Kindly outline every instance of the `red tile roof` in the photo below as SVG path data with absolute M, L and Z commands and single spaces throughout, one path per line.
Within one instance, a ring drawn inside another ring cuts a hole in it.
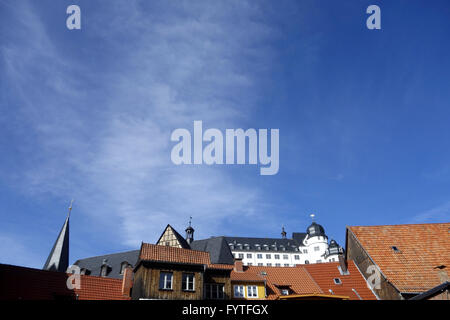
M 244 273 L 248 273 L 250 278 L 257 274 L 261 276 L 266 282 L 267 299 L 274 300 L 281 294 L 278 286 L 288 286 L 291 291 L 291 294 L 302 294 L 323 293 L 321 289 L 308 272 L 302 267 L 273 267 L 249 266 L 244 268 Z M 264 271 L 266 274 L 262 274 Z
M 439 285 L 442 281 L 439 276 L 439 272 L 443 272 L 450 269 L 450 223 L 436 223 L 434 224 L 418 224 L 396 225 L 372 226 L 354 226 L 348 228 L 356 237 L 365 250 L 384 275 L 400 292 L 411 293 L 422 292 Z M 446 266 L 445 270 L 436 269 L 436 266 Z M 399 251 L 395 252 L 391 246 L 397 247 Z
M 156 245 L 146 243 L 142 243 L 141 250 L 139 256 L 140 260 L 149 261 L 171 262 L 178 263 L 194 264 L 198 264 L 211 265 L 210 256 L 208 252 L 185 249 L 168 246 Z
M 129 297 L 123 296 L 121 290 L 122 280 L 82 275 L 80 277 L 81 284 L 80 289 L 68 290 L 66 282 L 69 276 L 65 273 L 41 270 L 17 266 L 0 264 L 0 281 L 1 285 L 0 292 L 0 300 L 15 300 L 19 299 L 28 300 L 76 299 L 85 300 L 129 300 Z
M 358 294 L 362 300 L 376 300 L 376 297 L 370 289 L 362 275 L 357 268 L 353 261 L 348 261 L 348 267 L 349 275 L 342 275 L 338 269 L 339 263 L 334 262 L 326 263 L 310 264 L 302 265 L 309 273 L 325 294 L 330 294 L 330 288 L 334 295 L 347 296 L 352 300 L 359 300 Z M 335 278 L 339 278 L 342 284 L 336 284 L 334 281 Z

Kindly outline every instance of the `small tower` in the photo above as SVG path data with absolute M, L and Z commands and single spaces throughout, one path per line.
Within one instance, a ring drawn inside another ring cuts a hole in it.
M 186 231 L 186 240 L 188 244 L 191 244 L 194 240 L 194 231 L 196 231 L 192 228 L 191 223 L 192 217 L 190 217 L 189 224 L 185 231 Z
M 282 227 L 282 232 L 281 233 L 282 239 L 286 239 L 286 238 L 287 232 L 286 234 L 285 229 L 283 225 Z
M 70 212 L 71 214 L 73 199 L 70 205 L 68 214 L 59 234 L 48 257 L 44 266 L 43 265 L 43 270 L 55 271 L 62 272 L 66 272 L 69 264 L 69 226 Z

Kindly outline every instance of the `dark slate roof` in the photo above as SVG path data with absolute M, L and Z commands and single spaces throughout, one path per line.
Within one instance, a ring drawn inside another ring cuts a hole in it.
M 140 250 L 132 250 L 134 251 L 129 251 L 112 254 L 93 257 L 78 260 L 73 264 L 78 266 L 83 269 L 84 268 L 90 270 L 90 275 L 95 276 L 101 276 L 101 268 L 103 264 L 104 259 L 106 259 L 106 262 L 110 268 L 110 271 L 107 275 L 108 278 L 114 278 L 121 279 L 123 274 L 120 274 L 121 264 L 126 261 L 133 267 L 136 265 L 139 255 Z
M 70 213 L 69 213 L 52 248 L 52 249 L 43 267 L 43 270 L 55 271 L 62 272 L 66 272 L 69 262 L 69 225 Z
M 303 240 L 306 238 L 307 234 L 308 233 L 303 233 L 295 232 L 293 233 L 292 234 L 292 239 L 296 241 L 297 241 L 297 243 L 301 246 L 303 246 Z
M 294 252 L 298 251 L 298 247 L 303 245 L 303 244 L 294 239 L 270 238 L 259 238 L 237 237 L 225 237 L 225 238 L 229 245 L 235 245 L 234 250 L 246 250 L 253 251 L 258 250 L 258 244 L 261 248 L 261 251 L 272 251 L 281 252 L 285 251 L 288 252 Z M 242 249 L 240 249 L 239 245 L 242 245 Z M 266 249 L 268 246 L 269 250 Z M 282 249 L 285 248 L 285 250 Z
M 218 237 L 213 237 L 208 239 L 200 240 L 193 241 L 190 245 L 191 249 L 196 250 L 210 252 L 211 263 L 216 264 L 234 264 L 234 258 L 232 253 L 229 247 L 227 242 L 223 236 Z

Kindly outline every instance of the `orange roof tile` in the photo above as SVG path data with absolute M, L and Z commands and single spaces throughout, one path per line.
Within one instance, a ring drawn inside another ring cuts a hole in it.
M 233 265 L 223 264 L 209 264 L 207 267 L 207 269 L 211 269 L 226 270 L 232 270 L 234 266 Z
M 436 223 L 434 224 L 417 224 L 395 225 L 373 226 L 358 226 L 348 227 L 371 258 L 378 266 L 386 278 L 401 292 L 410 293 L 422 292 L 441 284 L 436 267 L 443 265 L 447 266 L 446 270 L 450 270 L 450 223 Z M 395 252 L 391 246 L 397 247 L 399 251 Z
M 302 266 L 296 267 L 274 267 L 252 266 L 248 266 L 244 270 L 250 274 L 256 274 L 261 275 L 264 280 L 266 280 L 266 285 L 267 299 L 274 300 L 281 294 L 279 288 L 276 286 L 288 286 L 293 292 L 290 294 L 301 294 L 324 293 L 308 272 Z M 267 274 L 263 276 L 262 271 Z
M 370 289 L 362 275 L 357 268 L 353 261 L 348 261 L 348 267 L 349 275 L 342 275 L 338 269 L 339 263 L 333 262 L 328 263 L 308 264 L 303 266 L 311 275 L 314 280 L 321 288 L 325 294 L 331 293 L 331 289 L 334 295 L 347 296 L 352 300 L 359 300 L 358 294 L 363 300 L 376 300 L 376 297 Z M 335 278 L 339 278 L 342 284 L 336 284 L 334 281 Z M 356 290 L 357 294 L 353 291 Z
M 265 282 L 265 279 L 259 274 L 254 271 L 256 270 L 250 270 L 245 267 L 243 272 L 237 272 L 233 270 L 230 277 L 232 282 L 233 281 L 239 281 L 246 282 L 244 281 L 255 282 Z
M 140 260 L 151 261 L 171 262 L 178 263 L 195 264 L 199 264 L 210 265 L 210 256 L 208 252 L 198 251 L 193 250 L 189 249 L 185 249 L 168 246 L 156 245 L 151 244 L 143 243 L 141 247 L 140 255 L 139 256 Z

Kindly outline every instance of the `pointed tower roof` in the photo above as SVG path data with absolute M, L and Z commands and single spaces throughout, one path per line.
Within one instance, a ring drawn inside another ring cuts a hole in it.
M 63 272 L 66 272 L 69 262 L 69 224 L 70 214 L 72 207 L 72 202 L 68 214 L 59 234 L 48 257 L 43 269 L 44 270 Z

